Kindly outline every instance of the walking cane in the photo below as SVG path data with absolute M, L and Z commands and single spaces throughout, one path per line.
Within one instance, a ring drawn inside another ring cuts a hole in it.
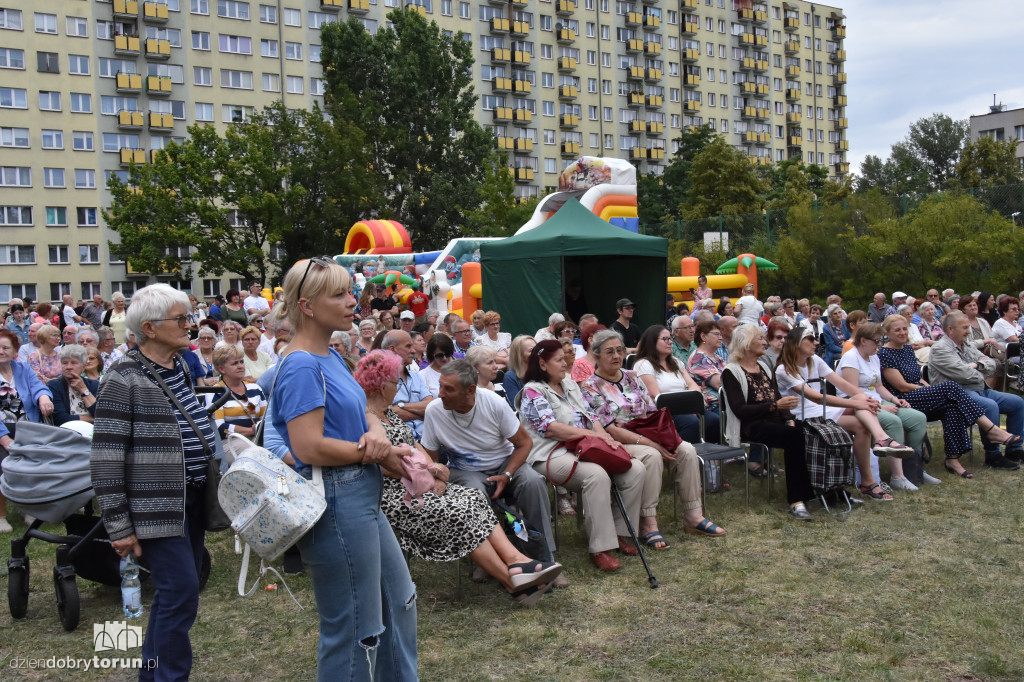
M 626 509 L 619 492 L 613 481 L 611 487 L 612 496 L 616 503 L 629 532 L 631 538 L 638 551 L 642 562 L 647 573 L 651 589 L 657 589 L 659 586 L 657 581 L 651 570 L 636 532 L 631 523 Z

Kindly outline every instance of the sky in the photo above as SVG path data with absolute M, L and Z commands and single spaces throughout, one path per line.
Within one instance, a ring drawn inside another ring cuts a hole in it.
M 892 144 L 903 139 L 914 121 L 941 112 L 957 120 L 988 113 L 994 96 L 1009 109 L 1024 108 L 1024 0 L 839 0 L 829 5 L 841 7 L 847 18 L 846 60 L 850 153 L 851 172 L 859 173 L 861 163 L 868 153 L 886 159 Z

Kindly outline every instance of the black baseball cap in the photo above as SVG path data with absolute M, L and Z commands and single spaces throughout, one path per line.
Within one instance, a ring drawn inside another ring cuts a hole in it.
M 636 307 L 636 305 L 631 299 L 627 298 L 621 298 L 616 303 L 616 309 L 621 309 L 627 306 L 631 306 Z

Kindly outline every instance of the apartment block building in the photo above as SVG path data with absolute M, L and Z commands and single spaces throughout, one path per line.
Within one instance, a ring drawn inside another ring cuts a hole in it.
M 323 96 L 319 30 L 326 23 L 356 17 L 371 33 L 387 26 L 386 14 L 403 6 L 436 22 L 448 35 L 460 35 L 474 45 L 478 121 L 494 130 L 496 147 L 507 151 L 520 198 L 551 192 L 563 167 L 582 154 L 632 159 L 641 173 L 661 174 L 683 129 L 707 123 L 759 164 L 793 158 L 828 167 L 832 175 L 846 174 L 845 17 L 840 9 L 802 1 L 693 0 L 425 0 L 0 0 L 0 235 L 0 304 L 13 296 L 56 301 L 66 292 L 77 298 L 133 291 L 158 279 L 208 298 L 240 284 L 237 278 L 138 273 L 111 256 L 106 242 L 118 237 L 104 225 L 103 211 L 111 199 L 104 186 L 111 173 L 126 177 L 130 162 L 145 163 L 171 140 L 183 140 L 189 125 L 205 122 L 221 130 L 280 98 L 289 109 L 308 108 Z
M 970 138 L 975 141 L 983 137 L 990 137 L 998 141 L 1015 140 L 1017 144 L 1016 151 L 1016 159 L 1021 168 L 1024 169 L 1024 128 L 1024 108 L 1008 109 L 1003 104 L 993 104 L 987 114 L 969 116 Z

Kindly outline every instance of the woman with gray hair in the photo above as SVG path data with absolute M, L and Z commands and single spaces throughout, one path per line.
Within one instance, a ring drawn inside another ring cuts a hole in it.
M 196 385 L 212 386 L 218 382 L 218 373 L 213 362 L 214 349 L 216 342 L 216 334 L 211 328 L 203 326 L 199 330 L 197 340 L 198 348 L 190 351 L 196 357 L 204 375 L 196 378 Z
M 827 322 L 820 338 L 825 341 L 825 351 L 823 359 L 830 367 L 834 366 L 842 355 L 842 348 L 848 337 L 849 333 L 843 318 L 843 310 L 837 302 L 828 305 L 826 312 Z
M 162 678 L 187 680 L 193 664 L 189 632 L 198 611 L 199 577 L 205 540 L 204 495 L 208 459 L 212 454 L 215 435 L 206 412 L 195 395 L 181 350 L 189 346 L 189 301 L 186 294 L 162 283 L 145 287 L 135 294 L 125 322 L 139 344 L 107 370 L 96 406 L 91 461 L 92 482 L 112 546 L 119 556 L 146 555 L 155 591 L 142 651 L 145 666 L 159 665 Z
M 227 344 L 232 344 L 242 349 L 241 334 L 243 327 L 239 323 L 232 320 L 225 320 L 221 328 L 221 340 L 216 343 L 215 348 Z
M 47 383 L 47 387 L 52 395 L 54 404 L 53 419 L 55 425 L 59 426 L 70 421 L 94 422 L 96 398 L 100 382 L 82 377 L 88 357 L 86 348 L 76 343 L 60 348 L 61 375 Z
M 466 359 L 477 371 L 478 379 L 477 386 L 481 388 L 493 391 L 505 400 L 506 397 L 503 384 L 493 384 L 499 370 L 497 358 L 497 351 L 492 347 L 482 346 L 472 346 L 466 354 Z
M 918 325 L 919 330 L 923 339 L 934 342 L 939 340 L 944 335 L 941 322 L 936 317 L 936 308 L 931 302 L 925 301 L 919 306 L 918 311 L 921 321 Z
M 91 327 L 80 327 L 76 333 L 76 344 L 85 347 L 98 347 L 99 343 L 99 336 Z
M 352 340 L 350 334 L 346 331 L 337 330 L 333 332 L 330 338 L 329 346 L 340 354 L 348 367 L 350 371 L 354 371 L 359 357 L 352 358 Z
M 116 343 L 124 343 L 126 339 L 125 333 L 126 305 L 126 300 L 124 294 L 119 291 L 113 293 L 111 297 L 112 304 L 112 308 L 105 313 L 102 322 L 103 326 L 109 327 L 113 330 Z

